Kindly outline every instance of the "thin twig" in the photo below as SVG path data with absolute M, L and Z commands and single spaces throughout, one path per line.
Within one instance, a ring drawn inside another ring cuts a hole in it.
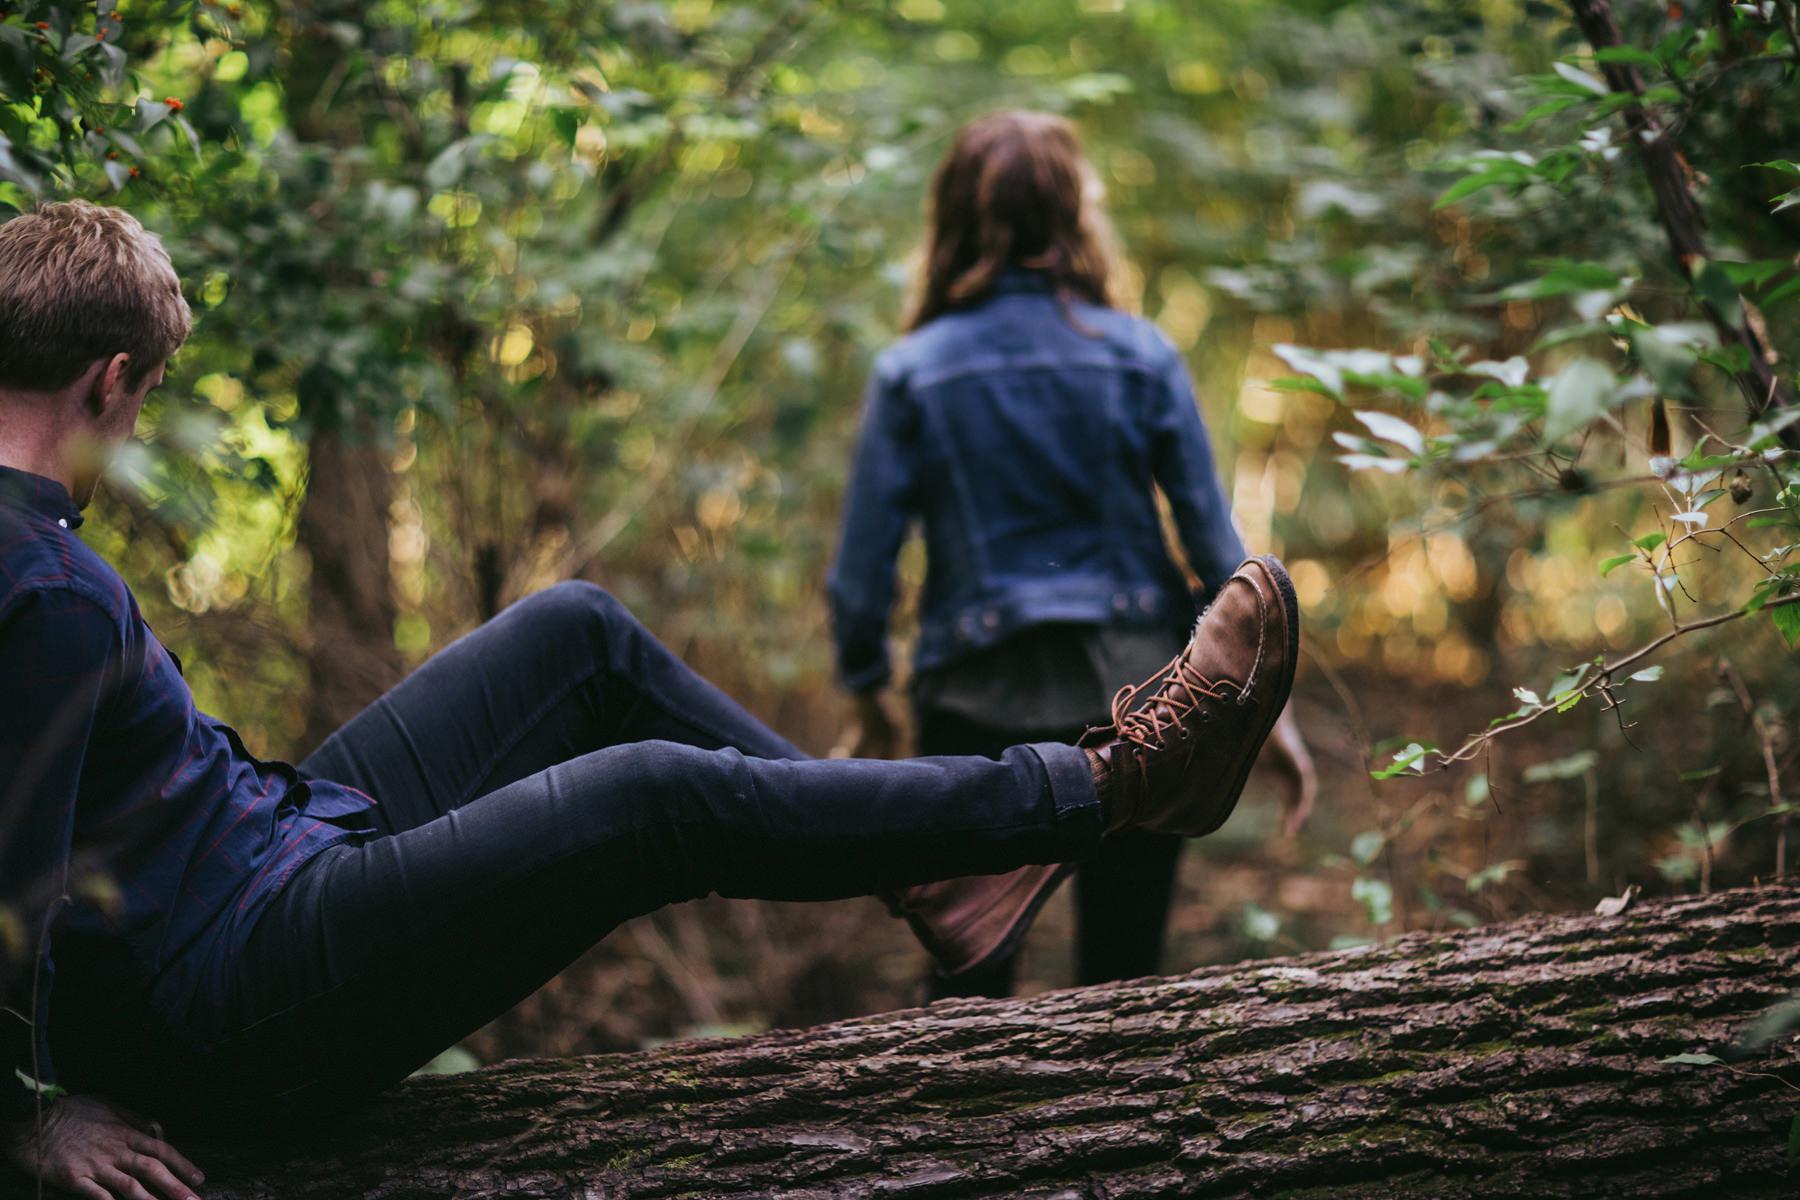
M 1569 688 L 1525 711 L 1470 737 L 1455 752 L 1430 751 L 1438 761 L 1429 766 L 1415 764 L 1415 775 L 1444 770 L 1453 764 L 1470 760 L 1500 736 L 1525 727 L 1563 708 L 1577 692 L 1584 696 L 1596 694 L 1608 695 L 1612 678 L 1676 638 L 1733 621 L 1753 613 L 1800 603 L 1800 593 L 1771 600 L 1755 609 L 1745 607 L 1712 617 L 1681 624 L 1615 662 L 1585 663 L 1576 671 L 1575 680 Z

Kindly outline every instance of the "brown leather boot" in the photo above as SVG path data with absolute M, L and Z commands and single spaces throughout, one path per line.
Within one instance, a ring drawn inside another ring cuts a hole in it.
M 926 884 L 880 895 L 894 915 L 904 918 L 945 974 L 957 974 L 1007 955 L 1017 947 L 1045 901 L 1074 869 L 1074 864 L 1032 865 L 999 875 L 965 877 Z
M 1259 751 L 1287 701 L 1293 682 L 1298 642 L 1298 607 L 1291 579 L 1276 558 L 1265 555 L 1245 561 L 1223 585 L 1198 622 L 1187 649 L 1158 674 L 1137 687 L 1123 689 L 1113 700 L 1113 726 L 1092 730 L 1080 740 L 1094 762 L 1096 785 L 1106 808 L 1108 832 L 1128 827 L 1198 837 L 1217 829 L 1231 813 Z

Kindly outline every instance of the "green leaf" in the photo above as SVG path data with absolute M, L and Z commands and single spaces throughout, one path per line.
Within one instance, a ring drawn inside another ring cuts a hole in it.
M 1584 750 L 1564 758 L 1536 764 L 1526 769 L 1522 777 L 1526 783 L 1538 783 L 1578 778 L 1596 765 L 1599 756 L 1592 750 Z
M 1800 276 L 1796 276 L 1763 297 L 1760 302 L 1765 310 L 1773 309 L 1800 294 Z
M 1633 544 L 1646 551 L 1653 551 L 1666 540 L 1666 535 L 1660 532 L 1656 532 L 1635 539 Z
M 1370 775 L 1379 780 L 1385 780 L 1407 772 L 1422 774 L 1423 768 L 1420 762 L 1429 751 L 1429 747 L 1414 741 L 1395 754 L 1392 762 L 1387 767 L 1372 771 Z
M 1474 174 L 1466 176 L 1451 187 L 1434 202 L 1433 209 L 1440 209 L 1487 187 L 1504 183 L 1524 183 L 1530 180 L 1529 172 L 1518 164 L 1501 163 Z
M 1659 1062 L 1664 1064 L 1715 1065 L 1720 1064 L 1723 1060 L 1714 1055 L 1705 1053 L 1682 1053 L 1661 1058 Z
M 1381 851 L 1386 842 L 1386 838 L 1381 832 L 1372 830 L 1359 834 L 1351 843 L 1350 854 L 1358 865 L 1368 866 Z
M 139 99 L 136 104 L 135 113 L 139 130 L 146 132 L 168 118 L 173 110 L 169 105 L 159 101 L 145 100 Z
M 1704 261 L 1693 273 L 1694 287 L 1701 300 L 1712 308 L 1727 325 L 1735 325 L 1742 321 L 1742 304 L 1737 287 L 1728 273 L 1719 264 L 1709 261 Z
M 1654 682 L 1660 679 L 1664 673 L 1665 668 L 1659 664 L 1636 672 L 1629 676 L 1630 680 L 1638 682 Z
M 1466 886 L 1472 895 L 1488 885 L 1502 881 L 1508 874 L 1522 869 L 1523 864 L 1515 859 L 1491 865 L 1475 872 L 1466 880 Z
M 1534 106 L 1522 116 L 1504 127 L 1507 132 L 1515 133 L 1523 131 L 1544 118 L 1561 112 L 1572 106 L 1585 102 L 1582 96 L 1556 96 Z M 1440 204 L 1450 202 L 1441 200 Z
M 1553 64 L 1553 69 L 1563 78 L 1597 95 L 1606 96 L 1609 90 L 1604 81 L 1567 63 L 1559 62 Z
M 1636 561 L 1639 556 L 1635 554 L 1626 554 L 1605 559 L 1601 564 L 1601 574 L 1603 578 L 1608 575 L 1614 570 L 1623 565 Z
M 1244 909 L 1243 926 L 1246 935 L 1254 941 L 1270 941 L 1280 934 L 1280 919 L 1274 914 L 1262 908 L 1253 901 L 1246 901 Z
M 1793 647 L 1800 636 L 1800 604 L 1788 603 L 1768 610 L 1777 629 L 1790 647 Z
M 1393 920 L 1393 894 L 1391 886 L 1385 880 L 1364 876 L 1354 880 L 1352 887 L 1352 897 L 1364 905 L 1370 922 L 1377 925 L 1387 924 Z
M 1721 261 L 1720 265 L 1740 288 L 1761 286 L 1770 279 L 1790 268 L 1793 264 L 1787 259 L 1769 259 L 1750 262 L 1735 262 Z M 1713 340 L 1716 345 L 1715 334 Z
M 1758 1053 L 1800 1028 L 1800 992 L 1796 992 L 1765 1010 L 1739 1040 L 1739 1048 L 1750 1053 Z
M 1419 431 L 1406 421 L 1388 414 L 1376 411 L 1359 411 L 1354 414 L 1369 430 L 1374 437 L 1398 444 L 1417 457 L 1425 454 L 1425 442 Z
M 1488 775 L 1484 772 L 1472 776 L 1465 787 L 1464 802 L 1474 807 L 1485 803 L 1491 796 L 1490 784 Z
M 1313 378 L 1332 396 L 1341 397 L 1344 385 L 1342 373 L 1326 356 L 1307 348 L 1288 344 L 1278 344 L 1272 347 L 1273 353 L 1293 369 Z
M 1597 291 L 1611 291 L 1623 288 L 1628 283 L 1602 264 L 1564 259 L 1555 259 L 1535 264 L 1540 271 L 1538 276 L 1504 288 L 1496 295 L 1500 300 L 1535 299 Z
M 1654 54 L 1639 47 L 1619 45 L 1600 48 L 1594 55 L 1596 61 L 1603 63 L 1627 63 L 1661 69 L 1663 63 Z
M 1609 410 L 1617 388 L 1617 381 L 1611 370 L 1598 360 L 1579 356 L 1558 373 L 1548 395 L 1544 435 L 1547 441 L 1554 442 L 1570 435 Z

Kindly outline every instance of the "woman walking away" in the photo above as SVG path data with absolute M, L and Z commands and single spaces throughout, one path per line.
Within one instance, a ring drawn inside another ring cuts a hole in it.
M 1074 741 L 1133 702 L 1126 685 L 1154 675 L 1181 651 L 1201 602 L 1210 602 L 1246 555 L 1227 507 L 1186 369 L 1176 349 L 1154 326 L 1115 307 L 1116 256 L 1097 181 L 1068 122 L 1051 115 L 1020 111 L 989 114 L 961 130 L 935 176 L 922 266 L 907 336 L 880 356 L 868 386 L 862 436 L 845 505 L 840 551 L 829 581 L 838 667 L 859 708 L 858 756 L 891 754 L 898 738 L 881 693 L 890 676 L 886 639 L 896 556 L 913 519 L 921 522 L 928 560 L 911 692 L 921 755 L 994 755 L 1019 742 Z M 933 949 L 941 968 L 932 985 L 937 995 L 1007 995 L 1013 984 L 1015 950 L 1034 914 L 1064 877 L 1076 872 L 1077 974 L 1084 985 L 1157 971 L 1181 839 L 1137 829 L 1109 837 L 1085 860 L 923 885 L 886 897 Z M 1290 833 L 1307 815 L 1315 788 L 1311 763 L 1291 715 L 1283 715 L 1272 736 L 1293 784 L 1284 806 Z M 1203 587 L 1197 598 L 1166 547 L 1155 493 L 1166 496 L 1189 565 Z

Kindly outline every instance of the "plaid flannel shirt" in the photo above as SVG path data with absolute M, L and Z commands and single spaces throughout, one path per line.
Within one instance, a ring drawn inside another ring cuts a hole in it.
M 147 1011 L 203 1040 L 232 958 L 266 903 L 309 856 L 343 838 L 373 801 L 350 788 L 303 780 L 291 766 L 253 759 L 232 730 L 197 711 L 178 662 L 151 633 L 124 581 L 75 535 L 83 519 L 65 488 L 51 480 L 0 466 L 0 1123 L 30 1116 L 35 1091 L 56 1081 L 49 1045 L 80 1032 L 52 1027 L 53 941 L 82 966 L 82 995 L 104 997 L 121 1020 L 141 1020 Z

